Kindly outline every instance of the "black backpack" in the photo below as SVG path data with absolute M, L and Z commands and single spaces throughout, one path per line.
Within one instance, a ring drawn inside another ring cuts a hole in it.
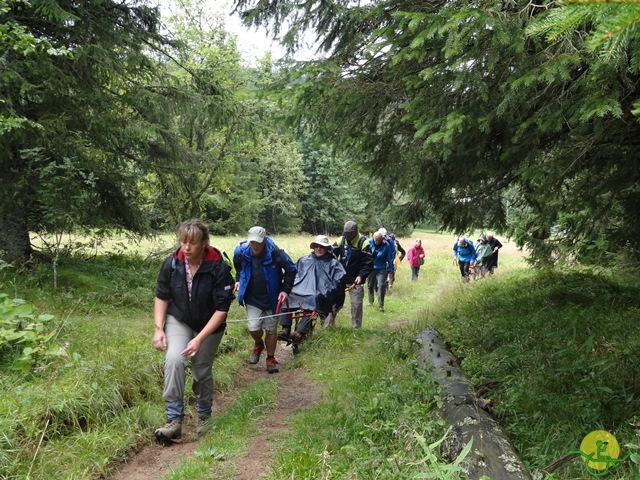
M 341 242 L 339 248 L 341 257 L 340 261 L 345 267 L 345 258 L 347 243 L 346 237 L 342 235 Z M 362 248 L 367 239 L 366 235 L 361 234 L 357 244 L 357 249 L 362 251 Z

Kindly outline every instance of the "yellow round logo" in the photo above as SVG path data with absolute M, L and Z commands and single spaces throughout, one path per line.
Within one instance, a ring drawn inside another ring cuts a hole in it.
M 614 436 L 608 432 L 600 430 L 592 432 L 585 436 L 580 445 L 580 450 L 584 459 L 588 469 L 597 470 L 606 470 L 614 463 L 618 463 L 611 460 L 617 460 L 620 453 L 620 448 L 618 443 Z

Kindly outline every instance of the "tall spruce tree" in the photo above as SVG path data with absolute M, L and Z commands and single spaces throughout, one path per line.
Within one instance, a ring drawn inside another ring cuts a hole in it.
M 139 213 L 135 188 L 138 160 L 149 147 L 148 134 L 144 132 L 145 102 L 149 93 L 146 82 L 156 69 L 147 52 L 163 41 L 158 33 L 159 11 L 143 3 L 102 1 L 70 2 L 63 0 L 56 2 L 34 0 L 30 2 L 3 2 L 0 10 L 1 40 L 6 46 L 12 32 L 19 32 L 25 38 L 36 38 L 36 47 L 26 51 L 23 43 L 13 41 L 13 47 L 2 51 L 1 94 L 0 113 L 5 127 L 0 133 L 0 247 L 1 255 L 10 261 L 24 261 L 31 253 L 29 232 L 57 231 L 78 226 L 97 227 L 123 227 L 135 230 L 145 229 L 144 217 Z M 7 118 L 20 119 L 19 124 L 6 128 Z M 37 48 L 45 42 L 52 48 Z

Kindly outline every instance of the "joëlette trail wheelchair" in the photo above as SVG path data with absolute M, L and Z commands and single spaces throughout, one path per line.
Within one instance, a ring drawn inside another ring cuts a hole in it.
M 298 353 L 301 344 L 304 339 L 311 336 L 316 325 L 318 319 L 322 315 L 316 310 L 307 310 L 303 309 L 302 304 L 296 299 L 298 304 L 298 308 L 292 309 L 287 298 L 285 301 L 279 300 L 276 307 L 276 314 L 281 314 L 286 316 L 286 320 L 279 323 L 284 326 L 288 325 L 291 333 L 286 339 L 279 334 L 278 339 L 286 342 L 287 346 L 291 344 L 294 354 Z M 294 298 L 296 296 L 291 294 Z
M 292 345 L 293 353 L 298 353 L 300 345 L 304 339 L 311 336 L 319 318 L 322 322 L 331 314 L 335 317 L 344 304 L 345 298 L 345 293 L 355 287 L 355 284 L 351 284 L 338 292 L 338 294 L 327 297 L 321 296 L 316 297 L 316 308 L 312 310 L 303 308 L 302 302 L 298 299 L 294 293 L 289 294 L 298 302 L 298 308 L 291 309 L 288 299 L 284 301 L 279 301 L 276 307 L 276 314 L 282 314 L 287 316 L 286 321 L 280 321 L 281 325 L 287 325 L 291 332 L 289 336 L 285 338 L 279 334 L 277 339 L 287 342 L 287 345 Z

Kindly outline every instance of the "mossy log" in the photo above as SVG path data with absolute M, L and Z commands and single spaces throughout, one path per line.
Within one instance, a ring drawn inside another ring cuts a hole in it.
M 446 346 L 439 332 L 432 327 L 419 334 L 418 339 L 423 346 L 418 358 L 418 366 L 432 372 L 434 380 L 440 385 L 442 401 L 441 416 L 453 427 L 442 445 L 442 452 L 453 461 L 470 441 L 474 441 L 471 450 L 462 463 L 471 479 L 479 479 L 484 475 L 493 480 L 532 480 L 531 476 L 498 423 L 491 415 L 481 408 L 474 387 L 469 379 L 462 371 L 457 360 Z

